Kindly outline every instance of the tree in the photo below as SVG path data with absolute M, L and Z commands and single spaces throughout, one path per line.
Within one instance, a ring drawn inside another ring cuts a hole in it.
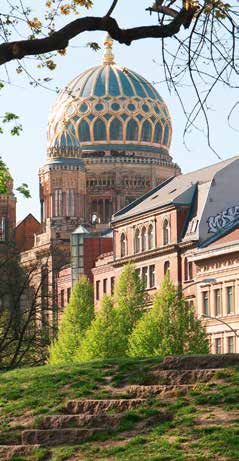
M 128 346 L 128 338 L 130 334 L 135 326 L 137 321 L 141 318 L 147 303 L 148 297 L 145 291 L 144 285 L 140 279 L 139 273 L 136 271 L 135 267 L 132 263 L 128 263 L 124 268 L 121 273 L 116 286 L 115 297 L 115 306 L 117 314 L 117 329 L 121 338 L 121 354 L 125 356 Z
M 49 362 L 52 364 L 69 363 L 73 362 L 76 351 L 78 350 L 83 339 L 86 331 L 94 317 L 94 305 L 93 288 L 86 277 L 82 276 L 79 282 L 74 285 L 69 304 L 65 307 L 60 324 L 58 338 L 53 341 L 50 347 L 50 353 Z
M 14 368 L 18 366 L 38 364 L 45 362 L 52 324 L 51 319 L 51 301 L 50 288 L 48 282 L 48 272 L 42 270 L 42 261 L 40 260 L 28 267 L 23 267 L 20 263 L 19 255 L 14 247 L 2 245 L 0 257 L 0 368 L 5 369 Z M 46 294 L 45 289 L 46 285 L 49 289 Z
M 76 354 L 76 359 L 79 361 L 88 361 L 94 359 L 104 359 L 114 357 L 121 357 L 121 338 L 117 329 L 117 320 L 116 311 L 113 305 L 113 299 L 106 295 L 102 299 L 100 309 L 95 318 L 92 322 Z
M 170 90 L 174 90 L 182 105 L 186 119 L 185 132 L 190 132 L 190 128 L 195 127 L 195 121 L 201 114 L 204 118 L 209 146 L 210 144 L 210 135 L 208 117 L 208 101 L 215 87 L 220 84 L 237 88 L 238 74 L 237 46 L 238 42 L 238 23 L 237 0 L 233 0 L 229 3 L 219 0 L 165 0 L 145 1 L 146 10 L 152 21 L 151 25 L 137 24 L 137 13 L 135 17 L 135 27 L 127 28 L 120 26 L 114 15 L 123 8 L 121 0 L 109 0 L 109 7 L 99 16 L 94 16 L 94 8 L 97 3 L 92 0 L 50 0 L 39 2 L 43 10 L 39 12 L 36 5 L 29 7 L 27 0 L 14 0 L 10 1 L 4 0 L 0 15 L 0 26 L 2 41 L 0 45 L 0 66 L 14 60 L 17 64 L 17 73 L 25 72 L 30 78 L 30 83 L 35 86 L 45 85 L 52 79 L 48 76 L 42 78 L 39 74 L 41 69 L 54 70 L 56 66 L 54 60 L 55 52 L 64 56 L 71 40 L 85 32 L 104 31 L 108 32 L 114 40 L 129 46 L 132 42 L 149 38 L 159 39 L 159 48 L 161 54 L 165 79 Z M 193 87 L 195 95 L 195 102 L 190 109 L 186 108 L 184 101 L 181 96 L 181 88 L 183 84 L 188 86 L 189 80 Z M 22 58 L 32 56 L 36 57 L 38 74 L 34 78 Z M 82 16 L 76 19 L 73 15 L 80 13 L 85 8 L 92 11 L 92 15 Z M 99 44 L 93 41 L 87 44 L 94 50 L 99 49 Z M 67 22 L 62 28 L 62 18 L 68 18 Z M 142 6 L 137 4 L 137 12 Z M 24 38 L 19 40 L 19 35 Z M 237 107 L 237 101 L 233 108 Z
M 193 310 L 188 305 L 183 296 L 179 296 L 168 275 L 166 275 L 160 290 L 154 297 L 152 309 L 146 312 L 138 322 L 129 339 L 129 356 L 143 356 L 194 354 L 204 354 L 209 352 L 208 343 L 205 330 L 200 321 L 195 318 Z

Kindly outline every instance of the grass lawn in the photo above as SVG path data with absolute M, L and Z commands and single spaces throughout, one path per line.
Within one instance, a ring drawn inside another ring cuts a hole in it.
M 78 446 L 67 446 L 52 448 L 39 448 L 24 456 L 14 455 L 10 461 L 114 461 L 118 460 L 127 461 L 239 461 L 239 367 L 232 367 L 218 372 L 213 382 L 196 384 L 184 395 L 177 394 L 168 398 L 161 399 L 151 398 L 138 408 L 127 412 L 122 419 L 117 430 L 98 434 L 88 441 Z M 101 361 L 84 364 L 59 367 L 46 366 L 28 369 L 22 369 L 2 373 L 0 379 L 0 445 L 10 438 L 13 431 L 12 425 L 15 424 L 14 431 L 20 430 L 28 418 L 36 417 L 36 425 L 39 415 L 61 413 L 66 400 L 82 398 L 112 398 L 115 389 L 118 396 L 127 397 L 124 393 L 124 386 L 150 384 L 152 370 L 157 369 L 161 358 L 153 359 L 130 359 L 114 361 Z M 166 414 L 166 420 L 161 419 Z

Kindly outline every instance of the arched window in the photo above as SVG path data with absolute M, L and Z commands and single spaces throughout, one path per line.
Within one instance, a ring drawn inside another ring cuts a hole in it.
M 140 251 L 140 233 L 139 229 L 136 229 L 135 234 L 135 253 L 139 253 Z
M 122 233 L 121 236 L 121 257 L 124 257 L 126 254 L 126 237 L 125 233 Z
M 132 119 L 128 121 L 127 128 L 127 132 L 126 136 L 127 140 L 132 141 L 137 141 L 138 139 L 138 123 L 134 120 Z
M 146 120 L 143 124 L 142 129 L 142 141 L 150 142 L 151 141 L 152 133 L 152 128 L 150 122 Z
M 170 263 L 169 261 L 165 261 L 164 266 L 164 277 L 167 273 L 170 279 Z
M 122 140 L 123 138 L 123 127 L 122 122 L 118 119 L 113 119 L 110 125 L 110 139 L 113 140 Z
M 153 225 L 151 224 L 149 225 L 148 234 L 148 248 L 149 250 L 153 248 L 154 245 L 152 244 L 154 243 L 153 240 Z
M 154 136 L 154 143 L 161 143 L 162 141 L 162 127 L 160 123 L 158 123 L 160 122 L 156 123 L 155 127 Z
M 169 242 L 169 221 L 166 219 L 165 218 L 163 225 L 163 245 L 167 245 Z
M 104 140 L 106 140 L 106 128 L 105 124 L 101 119 L 97 119 L 94 125 L 94 139 L 99 141 Z
M 146 227 L 144 227 L 142 228 L 141 237 L 141 245 L 142 251 L 145 251 L 147 248 L 147 238 Z
M 163 145 L 167 145 L 168 144 L 169 136 L 169 128 L 167 124 L 166 124 L 164 128 L 164 134 Z
M 78 129 L 79 139 L 82 142 L 86 142 L 90 141 L 90 131 L 88 122 L 86 120 L 82 120 L 79 125 Z

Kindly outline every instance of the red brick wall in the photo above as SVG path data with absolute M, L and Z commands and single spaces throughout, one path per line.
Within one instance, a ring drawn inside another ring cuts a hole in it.
M 21 251 L 26 251 L 32 248 L 34 244 L 34 234 L 39 234 L 41 230 L 41 226 L 39 222 L 32 215 L 28 215 L 16 228 L 16 244 L 17 248 Z
M 95 265 L 95 262 L 99 255 L 105 253 L 111 252 L 113 249 L 113 239 L 111 238 L 101 238 L 97 237 L 95 238 L 85 238 L 84 241 L 84 271 L 85 275 L 89 278 L 90 282 L 93 283 L 93 278 L 92 269 Z

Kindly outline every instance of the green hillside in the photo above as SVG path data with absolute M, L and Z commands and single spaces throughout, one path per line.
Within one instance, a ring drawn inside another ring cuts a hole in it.
M 0 393 L 0 460 L 23 461 L 85 461 L 106 460 L 139 461 L 143 460 L 158 461 L 230 461 L 239 459 L 239 355 L 223 356 L 179 357 L 162 359 L 133 359 L 93 362 L 76 366 L 53 367 L 49 366 L 16 370 L 1 374 Z

